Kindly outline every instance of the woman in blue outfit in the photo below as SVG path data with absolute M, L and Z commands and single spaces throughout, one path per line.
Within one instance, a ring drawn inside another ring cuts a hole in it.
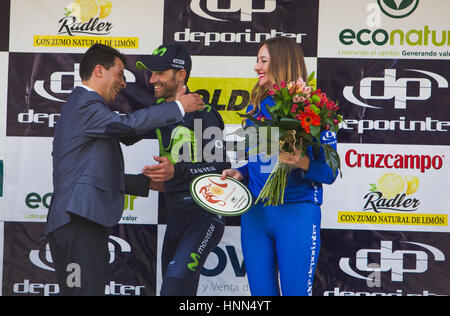
M 306 155 L 302 156 L 298 150 L 292 154 L 281 152 L 278 157 L 281 162 L 296 167 L 290 174 L 285 192 L 284 205 L 264 207 L 264 202 L 260 202 L 252 207 L 241 219 L 241 240 L 251 293 L 257 296 L 294 295 L 311 295 L 314 273 L 320 251 L 320 234 L 322 194 L 322 184 L 332 184 L 336 177 L 326 162 L 323 152 L 315 156 L 309 147 Z M 260 47 L 255 68 L 259 79 L 252 92 L 252 103 L 246 111 L 256 116 L 271 117 L 266 107 L 276 105 L 269 93 L 275 83 L 296 81 L 300 77 L 307 81 L 307 73 L 302 50 L 295 40 L 283 36 L 266 40 Z M 252 195 L 256 198 L 263 187 L 270 173 L 264 172 L 270 163 L 262 154 L 255 157 L 250 157 L 246 165 L 238 169 L 228 169 L 223 171 L 223 177 L 230 176 L 236 179 L 247 181 Z M 326 132 L 321 135 L 321 143 L 329 144 L 336 149 L 336 135 L 332 132 Z M 246 125 L 252 125 L 248 119 Z

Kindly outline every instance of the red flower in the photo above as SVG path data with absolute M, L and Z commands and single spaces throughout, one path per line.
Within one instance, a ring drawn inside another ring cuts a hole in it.
M 273 96 L 277 94 L 276 93 L 274 90 L 269 90 L 268 93 L 269 96 Z
M 310 133 L 310 125 L 320 126 L 320 116 L 316 114 L 309 108 L 305 108 L 305 111 L 299 115 L 302 127 L 305 129 L 306 133 Z
M 279 91 L 280 91 L 280 89 L 278 85 L 276 84 L 273 85 L 274 89 L 274 90 Z
M 291 113 L 295 113 L 297 111 L 298 105 L 294 103 L 293 105 L 292 103 L 291 112 Z
M 339 108 L 333 101 L 327 100 L 328 102 L 326 103 L 327 109 L 331 111 L 335 111 L 339 110 Z
M 281 82 L 281 88 L 285 88 L 286 86 L 286 84 L 284 80 L 282 81 Z

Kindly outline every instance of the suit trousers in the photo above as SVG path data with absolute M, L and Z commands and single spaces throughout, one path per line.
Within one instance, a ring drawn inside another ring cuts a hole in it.
M 60 288 L 60 295 L 65 296 L 105 296 L 105 287 L 108 277 L 108 269 L 110 257 L 108 246 L 108 240 L 113 228 L 103 226 L 71 213 L 71 222 L 57 229 L 48 235 L 50 249 Z

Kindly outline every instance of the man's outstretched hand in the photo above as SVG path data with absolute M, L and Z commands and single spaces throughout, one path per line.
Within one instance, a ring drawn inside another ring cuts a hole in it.
M 202 98 L 199 94 L 193 93 L 189 94 L 185 94 L 186 90 L 186 86 L 182 86 L 184 87 L 177 93 L 176 100 L 180 102 L 182 105 L 186 113 L 193 112 L 204 109 L 204 102 Z

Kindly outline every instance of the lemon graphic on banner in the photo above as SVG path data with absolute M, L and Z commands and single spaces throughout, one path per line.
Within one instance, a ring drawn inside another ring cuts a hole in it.
M 103 19 L 109 16 L 111 12 L 112 8 L 112 1 L 108 0 L 98 0 L 98 2 L 100 6 L 100 11 L 99 18 L 102 19 Z
M 410 195 L 416 192 L 419 186 L 419 178 L 415 176 L 407 176 L 405 177 L 404 177 L 407 183 L 407 187 L 406 194 L 409 195 Z
M 404 194 L 409 195 L 413 194 L 418 190 L 419 184 L 419 178 L 415 176 L 410 175 L 406 176 L 401 176 L 393 172 L 389 172 L 384 174 L 378 179 L 377 184 L 370 184 L 371 190 L 372 192 L 377 191 L 381 192 L 384 198 L 390 199 L 395 197 L 398 194 Z
M 377 184 L 377 189 L 382 193 L 385 198 L 390 199 L 394 197 L 398 194 L 404 193 L 406 186 L 406 181 L 400 176 L 394 173 L 386 173 L 378 179 Z
M 74 2 L 69 4 L 66 8 L 66 15 L 74 16 L 83 23 L 88 22 L 92 18 L 97 18 L 103 19 L 109 16 L 111 12 L 112 8 L 112 0 L 75 0 Z
M 72 16 L 76 17 L 77 20 L 81 20 L 81 9 L 79 4 L 71 3 L 67 5 L 67 6 L 65 9 L 65 15 L 68 16 Z
M 100 11 L 100 7 L 95 0 L 74 0 L 74 4 L 79 6 L 80 10 L 80 19 L 82 23 L 88 22 L 90 19 L 98 16 Z

